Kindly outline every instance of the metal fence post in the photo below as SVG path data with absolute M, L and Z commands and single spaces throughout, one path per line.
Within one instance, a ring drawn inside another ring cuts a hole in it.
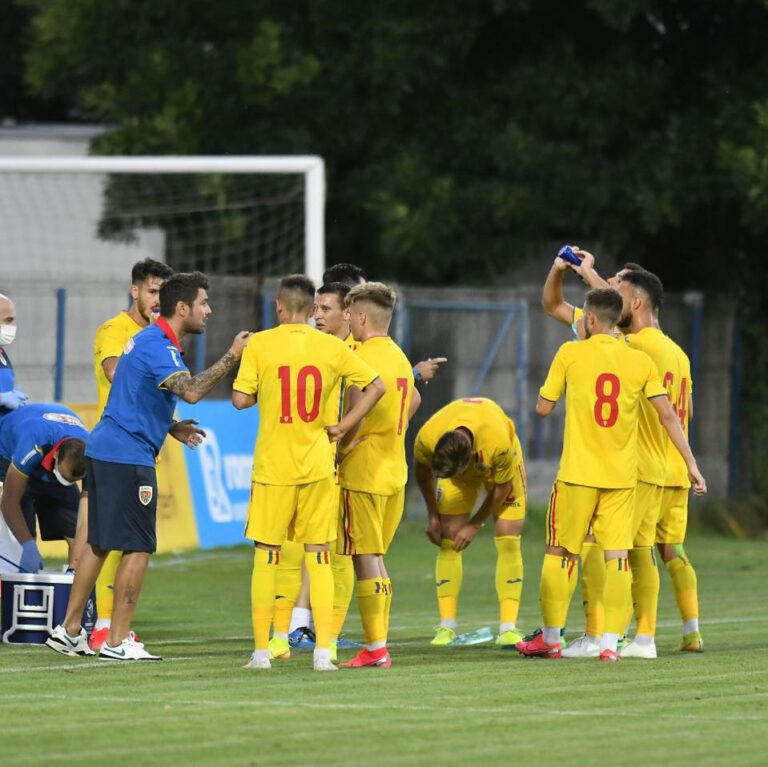
M 63 399 L 63 384 L 65 360 L 65 337 L 66 315 L 66 298 L 67 292 L 65 288 L 58 288 L 56 291 L 56 303 L 57 307 L 56 318 L 56 348 L 54 382 L 54 401 L 59 402 Z

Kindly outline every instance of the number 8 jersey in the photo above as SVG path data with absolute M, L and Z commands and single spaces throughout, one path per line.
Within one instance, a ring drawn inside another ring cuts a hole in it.
M 557 479 L 564 482 L 600 488 L 630 488 L 637 483 L 638 433 L 640 397 L 667 396 L 654 364 L 646 353 L 629 348 L 625 343 L 605 334 L 597 334 L 584 341 L 566 343 L 561 346 L 552 362 L 547 378 L 539 393 L 542 398 L 555 402 L 565 393 L 566 409 L 563 449 Z
M 334 473 L 334 459 L 324 427 L 328 425 L 329 397 L 338 395 L 338 381 L 343 376 L 348 384 L 364 389 L 378 374 L 339 339 L 303 324 L 283 324 L 275 328 L 254 334 L 249 341 L 243 355 L 233 389 L 242 393 L 256 396 L 259 410 L 259 428 L 255 448 L 252 480 L 261 484 L 296 485 L 317 481 Z

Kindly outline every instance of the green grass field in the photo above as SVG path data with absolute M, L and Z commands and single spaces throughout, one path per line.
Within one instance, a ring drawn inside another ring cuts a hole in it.
M 43 647 L 0 647 L 0 765 L 116 764 L 147 765 L 404 765 L 601 764 L 768 765 L 768 622 L 763 542 L 740 542 L 701 535 L 691 539 L 687 548 L 698 569 L 706 652 L 698 656 L 674 653 L 680 629 L 666 573 L 662 573 L 658 661 L 625 661 L 617 666 L 591 661 L 548 661 L 524 658 L 488 645 L 440 649 L 428 646 L 436 616 L 432 574 L 435 552 L 415 522 L 404 523 L 388 560 L 396 589 L 391 631 L 392 668 L 313 673 L 310 652 L 297 652 L 289 662 L 274 662 L 271 673 L 240 670 L 251 649 L 248 602 L 251 550 L 246 547 L 156 558 L 148 575 L 135 625 L 150 649 L 164 654 L 164 663 L 125 666 L 95 659 L 66 659 Z M 495 625 L 494 552 L 488 529 L 465 554 L 465 582 L 460 611 L 460 631 Z M 525 546 L 527 577 L 520 623 L 524 630 L 538 625 L 538 578 L 541 561 L 542 532 L 532 519 Z M 570 615 L 569 637 L 577 636 L 583 627 L 578 591 Z M 354 602 L 346 630 L 349 638 L 360 638 L 359 622 Z

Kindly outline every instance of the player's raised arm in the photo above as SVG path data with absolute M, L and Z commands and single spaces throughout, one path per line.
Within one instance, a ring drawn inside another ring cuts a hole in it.
M 661 422 L 673 443 L 685 461 L 695 495 L 702 495 L 707 492 L 706 483 L 698 468 L 697 464 L 678 419 L 667 397 L 663 396 L 656 396 L 649 399 L 658 412 Z
M 236 335 L 231 347 L 217 362 L 207 369 L 192 377 L 186 370 L 175 373 L 165 380 L 164 387 L 186 402 L 195 404 L 208 394 L 221 379 L 232 370 L 240 359 L 249 339 L 252 334 L 247 331 L 242 331 Z
M 574 306 L 564 300 L 562 288 L 564 274 L 570 265 L 562 258 L 556 257 L 544 283 L 541 301 L 542 307 L 546 313 L 566 325 L 571 325 L 574 319 Z

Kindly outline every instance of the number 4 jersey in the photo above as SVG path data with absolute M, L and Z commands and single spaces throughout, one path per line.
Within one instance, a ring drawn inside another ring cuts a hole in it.
M 668 396 L 656 372 L 656 366 L 646 353 L 629 348 L 625 343 L 605 334 L 597 334 L 584 341 L 567 343 L 560 347 L 552 363 L 546 380 L 539 393 L 542 398 L 555 402 L 565 393 L 566 409 L 564 437 L 558 479 L 564 482 L 600 488 L 632 488 L 637 482 L 637 441 L 640 397 Z
M 263 484 L 282 485 L 298 485 L 316 481 L 334 473 L 334 460 L 325 428 L 329 411 L 329 396 L 338 397 L 337 383 L 342 376 L 347 384 L 363 389 L 377 377 L 376 372 L 337 338 L 303 324 L 283 324 L 275 328 L 254 334 L 247 344 L 233 388 L 242 393 L 256 396 L 259 409 L 259 429 L 254 452 L 253 481 Z

